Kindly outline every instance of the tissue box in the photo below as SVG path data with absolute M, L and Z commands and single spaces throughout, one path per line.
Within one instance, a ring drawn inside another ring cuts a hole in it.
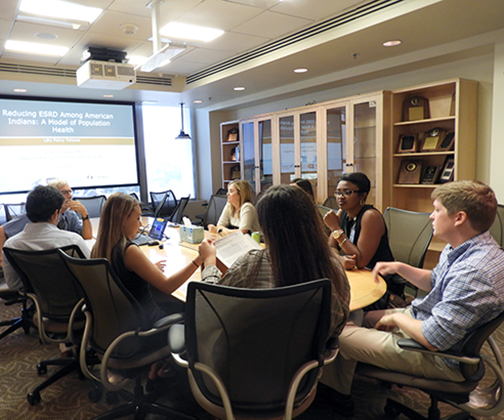
M 180 237 L 181 241 L 190 243 L 195 244 L 201 243 L 204 238 L 204 228 L 201 226 L 192 226 L 180 225 Z

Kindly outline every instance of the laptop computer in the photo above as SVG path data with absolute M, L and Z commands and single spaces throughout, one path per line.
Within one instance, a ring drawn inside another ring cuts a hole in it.
M 138 234 L 137 237 L 132 240 L 132 242 L 139 246 L 144 245 L 156 245 L 158 241 L 163 240 L 164 232 L 168 223 L 168 219 L 156 218 L 153 222 L 150 230 L 148 235 L 142 234 Z

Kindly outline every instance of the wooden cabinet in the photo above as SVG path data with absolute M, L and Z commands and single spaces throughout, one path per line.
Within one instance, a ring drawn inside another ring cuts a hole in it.
M 234 179 L 240 179 L 242 174 L 241 153 L 242 149 L 241 144 L 241 138 L 239 128 L 239 121 L 233 121 L 229 122 L 220 123 L 220 137 L 221 151 L 222 173 L 222 187 L 227 189 L 227 184 Z
M 392 180 L 390 206 L 413 211 L 432 212 L 431 192 L 442 180 L 434 179 L 433 185 L 428 178 L 424 180 L 425 170 L 435 174 L 436 169 L 442 175 L 443 169 L 448 165 L 452 167 L 451 176 L 452 180 L 471 179 L 475 176 L 477 98 L 477 82 L 463 79 L 452 79 L 446 81 L 404 89 L 392 92 L 392 126 L 390 144 L 392 156 L 391 174 Z M 445 244 L 434 238 L 430 247 L 430 253 L 438 254 Z M 428 104 L 427 115 L 422 116 L 419 108 L 414 105 L 421 105 L 422 100 Z M 428 255 L 431 264 L 438 260 L 436 255 Z M 413 140 L 415 140 L 414 151 L 407 152 L 411 146 Z M 415 179 L 414 171 L 419 171 L 419 180 Z M 448 145 L 450 136 L 453 136 L 452 146 Z M 450 171 L 445 171 L 446 179 L 450 178 Z

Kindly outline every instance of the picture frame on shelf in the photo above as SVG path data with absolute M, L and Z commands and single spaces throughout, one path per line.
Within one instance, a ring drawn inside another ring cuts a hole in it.
M 419 184 L 422 172 L 422 160 L 414 159 L 403 159 L 401 162 L 400 172 L 399 173 L 398 184 Z
M 439 175 L 441 167 L 438 165 L 427 165 L 423 171 L 422 176 L 420 182 L 422 184 L 435 184 Z
M 454 157 L 452 156 L 447 156 L 443 165 L 438 179 L 438 183 L 444 183 L 448 182 L 453 181 L 454 177 L 454 170 L 455 166 L 454 161 Z
M 415 153 L 417 150 L 417 134 L 402 134 L 399 136 L 399 140 L 397 153 Z
M 230 142 L 234 141 L 238 141 L 238 136 L 239 132 L 237 128 L 230 128 L 227 133 L 227 137 L 226 141 Z
M 449 151 L 454 149 L 455 136 L 455 132 L 454 131 L 450 131 L 445 133 L 443 140 L 441 140 L 438 146 L 438 150 L 441 151 Z
M 419 120 L 428 119 L 430 114 L 429 109 L 429 100 L 423 97 L 415 95 L 415 96 L 410 97 L 403 101 L 403 121 L 415 121 Z
M 440 150 L 439 147 L 440 144 L 443 140 L 445 138 L 446 132 L 443 128 L 435 127 L 430 130 L 426 131 L 423 136 L 420 148 L 420 152 L 435 152 Z

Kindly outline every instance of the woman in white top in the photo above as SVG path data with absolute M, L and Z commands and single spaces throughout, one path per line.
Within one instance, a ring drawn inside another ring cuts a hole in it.
M 207 229 L 212 233 L 219 233 L 224 236 L 229 234 L 238 229 L 245 233 L 251 233 L 260 230 L 257 214 L 254 206 L 252 203 L 252 193 L 250 185 L 246 180 L 236 180 L 229 183 L 227 195 L 228 201 L 218 221 L 217 226 L 209 224 Z

